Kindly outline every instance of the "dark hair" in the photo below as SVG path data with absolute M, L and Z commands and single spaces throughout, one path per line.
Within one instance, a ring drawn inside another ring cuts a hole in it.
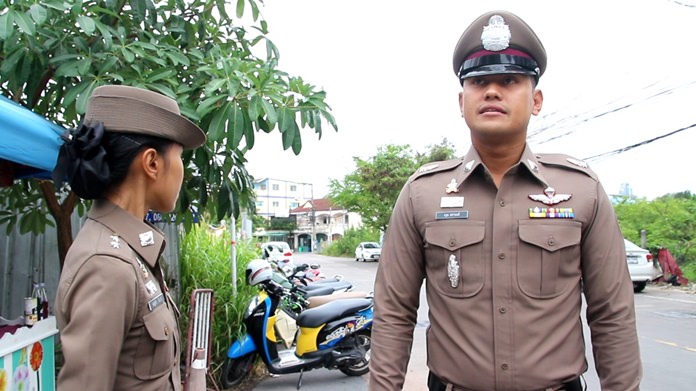
M 108 190 L 122 183 L 128 174 L 131 164 L 139 152 L 146 148 L 153 148 L 162 155 L 174 142 L 169 140 L 153 136 L 130 133 L 108 132 L 104 129 L 102 122 L 94 124 L 82 124 L 76 129 L 70 131 L 63 135 L 65 142 L 60 149 L 57 165 L 53 173 L 53 178 L 59 186 L 66 179 L 75 193 L 83 199 L 95 199 L 100 197 Z

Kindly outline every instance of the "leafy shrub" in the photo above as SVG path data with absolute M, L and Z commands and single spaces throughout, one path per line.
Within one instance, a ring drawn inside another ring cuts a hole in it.
M 679 266 L 682 271 L 684 277 L 691 283 L 696 283 L 696 261 L 692 261 Z
M 211 368 L 215 378 L 226 357 L 227 350 L 233 341 L 244 332 L 243 316 L 250 299 L 258 292 L 257 288 L 245 285 L 245 270 L 250 260 L 260 257 L 260 252 L 252 240 L 238 242 L 236 247 L 237 267 L 236 296 L 232 287 L 230 233 L 226 230 L 213 232 L 208 229 L 206 223 L 194 226 L 181 242 L 180 271 L 181 289 L 179 301 L 179 307 L 182 314 L 180 325 L 184 337 L 182 341 L 186 343 L 185 338 L 188 327 L 191 291 L 200 288 L 212 289 L 214 293 L 215 306 L 213 315 L 212 328 Z M 185 345 L 181 352 L 185 356 Z
M 341 257 L 353 257 L 355 254 L 355 250 L 359 243 L 366 241 L 379 242 L 380 234 L 378 230 L 363 227 L 359 229 L 348 229 L 345 233 L 343 237 L 336 241 L 332 242 L 330 246 L 326 247 L 322 252 L 327 255 Z

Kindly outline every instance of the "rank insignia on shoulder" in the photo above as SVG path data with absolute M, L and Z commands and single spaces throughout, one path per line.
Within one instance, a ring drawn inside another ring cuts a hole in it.
M 446 189 L 446 193 L 457 193 L 458 191 L 458 185 L 456 181 L 457 180 L 453 178 L 449 184 L 447 184 Z
M 154 235 L 152 231 L 148 231 L 139 234 L 140 242 L 141 246 L 143 247 L 153 245 L 155 244 L 154 237 Z
M 589 167 L 587 163 L 584 161 L 573 158 L 567 158 L 566 160 L 572 164 L 579 166 L 579 167 L 587 169 Z
M 548 219 L 555 218 L 575 218 L 573 208 L 545 208 L 535 207 L 533 208 L 529 208 L 529 218 L 544 218 Z
M 110 245 L 112 248 L 119 249 L 120 247 L 120 239 L 118 235 L 114 234 L 113 233 L 110 237 Z
M 565 201 L 569 200 L 572 196 L 571 194 L 556 194 L 555 189 L 551 187 L 548 187 L 544 190 L 544 194 L 530 194 L 529 197 L 532 200 L 541 202 L 547 205 L 554 205 L 559 203 Z
M 418 173 L 422 173 L 433 170 L 439 166 L 438 164 L 433 164 L 429 165 L 423 166 L 418 169 Z

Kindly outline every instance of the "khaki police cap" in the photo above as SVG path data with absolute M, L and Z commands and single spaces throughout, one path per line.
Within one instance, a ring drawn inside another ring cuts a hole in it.
M 147 135 L 159 137 L 179 143 L 186 149 L 196 148 L 205 143 L 206 137 L 203 131 L 193 123 L 181 115 L 176 101 L 161 94 L 141 88 L 117 85 L 104 85 L 96 88 L 89 99 L 87 111 L 84 118 L 85 122 L 101 121 L 106 131 Z
M 540 40 L 528 24 L 511 12 L 499 10 L 485 13 L 476 19 L 463 33 L 456 45 L 453 56 L 453 66 L 455 74 L 459 77 L 461 82 L 466 78 L 485 75 L 514 73 L 531 75 L 537 79 L 545 72 L 547 61 L 546 52 Z

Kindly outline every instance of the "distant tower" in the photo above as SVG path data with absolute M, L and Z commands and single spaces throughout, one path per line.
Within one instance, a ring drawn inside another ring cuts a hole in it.
M 632 189 L 629 183 L 622 183 L 620 186 L 619 195 L 630 197 L 634 196 L 633 195 Z

